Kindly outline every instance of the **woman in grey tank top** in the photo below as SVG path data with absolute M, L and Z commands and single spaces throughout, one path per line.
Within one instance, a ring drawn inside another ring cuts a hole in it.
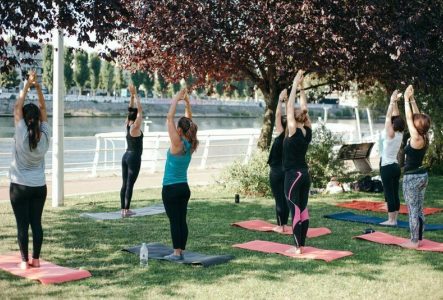
M 400 207 L 399 190 L 399 183 L 401 172 L 397 159 L 397 155 L 401 146 L 405 124 L 404 120 L 401 118 L 398 107 L 397 102 L 400 97 L 398 90 L 395 90 L 392 94 L 386 115 L 385 124 L 385 137 L 381 157 L 380 172 L 382 181 L 385 199 L 388 205 L 388 220 L 380 224 L 385 225 L 389 225 L 393 226 L 397 225 L 397 218 Z

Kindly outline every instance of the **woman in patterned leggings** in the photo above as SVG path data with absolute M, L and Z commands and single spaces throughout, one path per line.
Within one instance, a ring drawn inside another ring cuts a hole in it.
M 403 190 L 404 198 L 409 210 L 409 221 L 411 240 L 402 245 L 409 248 L 416 248 L 420 246 L 420 242 L 423 238 L 424 224 L 424 220 L 423 207 L 425 191 L 428 183 L 428 174 L 426 169 L 422 164 L 429 142 L 428 131 L 431 124 L 430 116 L 420 112 L 414 98 L 414 91 L 411 85 L 406 90 L 404 95 L 405 101 L 405 112 L 408 128 L 411 136 L 407 144 L 404 149 L 405 155 L 405 162 L 403 182 Z

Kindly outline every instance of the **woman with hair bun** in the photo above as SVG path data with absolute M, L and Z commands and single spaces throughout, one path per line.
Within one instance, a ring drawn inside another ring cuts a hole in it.
M 166 123 L 171 144 L 167 152 L 167 156 L 163 180 L 162 198 L 167 215 L 170 221 L 170 227 L 174 252 L 164 258 L 171 260 L 183 260 L 188 236 L 188 228 L 186 220 L 188 202 L 191 194 L 188 183 L 187 176 L 187 171 L 193 154 L 197 149 L 199 142 L 197 138 L 197 132 L 198 128 L 192 119 L 192 112 L 187 89 L 183 88 L 175 96 L 172 101 L 167 117 Z M 177 103 L 183 100 L 185 103 L 185 116 L 180 118 L 176 126 L 174 119 L 176 111 Z
M 431 125 L 431 120 L 428 115 L 420 112 L 414 98 L 414 91 L 412 85 L 409 85 L 404 93 L 405 105 L 405 112 L 408 129 L 411 137 L 404 149 L 405 155 L 405 161 L 403 181 L 403 193 L 405 201 L 408 207 L 410 232 L 411 240 L 402 245 L 409 248 L 416 248 L 420 246 L 420 242 L 423 238 L 424 224 L 425 220 L 423 210 L 425 192 L 428 182 L 428 175 L 427 170 L 423 165 L 423 160 L 429 145 L 429 139 L 428 132 Z
M 14 111 L 14 115 L 15 131 L 13 149 L 13 158 L 9 172 L 10 182 L 10 200 L 16 220 L 17 226 L 17 235 L 22 261 L 20 265 L 20 269 L 27 269 L 30 267 L 40 267 L 40 263 L 39 259 L 43 240 L 43 231 L 41 221 L 42 214 L 47 194 L 47 188 L 45 178 L 45 154 L 48 152 L 50 136 L 46 107 L 41 87 L 37 81 L 37 77 L 35 71 L 30 71 L 28 79 L 15 104 Z M 38 106 L 32 103 L 24 104 L 27 93 L 33 85 L 36 89 L 38 97 Z M 33 242 L 32 260 L 29 264 L 28 250 L 29 238 L 28 234 L 29 226 L 31 226 Z
M 130 204 L 132 199 L 133 189 L 139 173 L 141 165 L 141 158 L 143 150 L 143 133 L 141 130 L 142 118 L 142 108 L 140 99 L 137 95 L 136 88 L 131 84 L 128 88 L 131 94 L 127 118 L 125 123 L 126 127 L 126 136 L 127 148 L 125 153 L 122 158 L 122 177 L 123 181 L 120 193 L 121 207 L 121 213 L 122 217 L 128 217 L 135 214 L 134 212 L 130 210 Z

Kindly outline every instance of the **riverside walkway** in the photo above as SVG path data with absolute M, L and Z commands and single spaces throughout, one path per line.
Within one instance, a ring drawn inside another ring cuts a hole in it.
M 66 174 L 65 176 L 64 185 L 65 197 L 98 193 L 113 192 L 119 191 L 122 183 L 121 174 L 116 172 L 97 177 L 90 177 L 89 174 Z M 193 186 L 215 184 L 223 169 L 206 169 L 202 170 L 198 169 L 189 169 L 188 176 L 189 185 Z M 162 185 L 163 172 L 157 172 L 153 174 L 147 173 L 140 173 L 135 185 L 134 189 L 160 188 Z M 0 182 L 0 202 L 9 201 L 9 181 L 3 178 Z M 47 175 L 48 199 L 52 197 L 51 175 Z

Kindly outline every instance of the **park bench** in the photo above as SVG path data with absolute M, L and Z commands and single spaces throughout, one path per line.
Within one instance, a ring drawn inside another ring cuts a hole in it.
M 341 146 L 338 153 L 338 158 L 341 160 L 352 160 L 356 169 L 360 172 L 365 174 L 371 172 L 372 168 L 369 160 L 369 156 L 374 145 L 374 142 L 366 142 L 368 143 L 346 144 Z

